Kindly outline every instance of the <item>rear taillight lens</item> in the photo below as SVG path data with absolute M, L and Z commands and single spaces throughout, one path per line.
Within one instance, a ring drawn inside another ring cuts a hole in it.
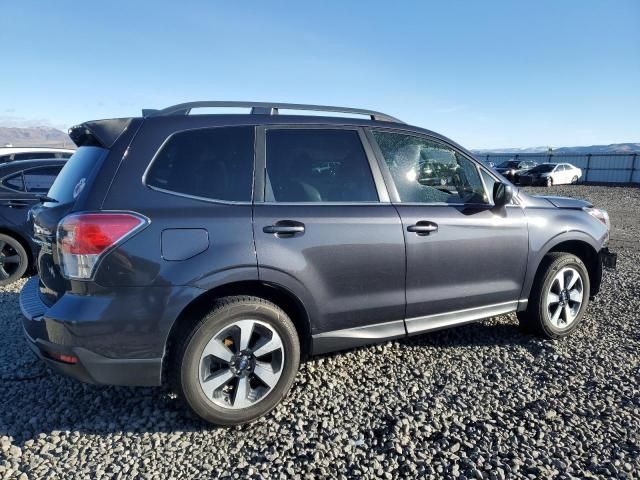
M 70 279 L 89 279 L 93 276 L 97 263 L 108 251 L 134 234 L 148 224 L 148 219 L 137 214 L 126 212 L 108 212 L 103 213 L 81 213 L 68 215 L 62 219 L 58 225 L 57 234 L 57 244 L 63 276 Z

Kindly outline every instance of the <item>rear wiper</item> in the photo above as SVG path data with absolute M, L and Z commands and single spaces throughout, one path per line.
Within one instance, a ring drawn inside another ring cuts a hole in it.
M 38 197 L 40 203 L 50 202 L 51 203 L 59 203 L 59 201 L 50 197 L 46 196 L 48 195 L 43 195 Z

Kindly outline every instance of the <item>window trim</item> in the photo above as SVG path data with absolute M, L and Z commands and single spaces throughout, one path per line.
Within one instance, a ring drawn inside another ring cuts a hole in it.
M 435 135 L 399 128 L 383 127 L 366 127 L 365 132 L 371 144 L 389 191 L 392 204 L 399 205 L 433 207 L 451 206 L 452 207 L 478 207 L 490 209 L 495 207 L 493 200 L 493 192 L 488 191 L 482 175 L 482 170 L 490 176 L 494 178 L 498 183 L 503 181 L 490 171 L 490 169 L 486 168 L 476 159 L 463 151 L 455 145 Z M 468 203 L 460 202 L 456 203 L 434 202 L 402 202 L 395 186 L 394 181 L 383 154 L 374 136 L 374 131 L 386 132 L 415 137 L 444 145 L 471 162 L 476 168 L 486 194 L 489 199 L 489 203 Z M 510 207 L 514 206 L 521 208 L 516 192 L 514 199 L 505 207 Z
M 19 170 L 6 175 L 0 179 L 0 187 L 6 190 L 14 193 L 27 194 L 26 187 L 24 180 L 24 170 Z M 16 175 L 20 174 L 22 178 L 23 190 L 18 190 L 9 186 L 5 184 L 5 180 Z
M 273 205 L 290 206 L 294 205 L 311 206 L 365 206 L 390 205 L 391 201 L 373 149 L 363 127 L 356 125 L 308 124 L 270 124 L 258 126 L 256 138 L 256 176 L 254 202 L 266 205 Z M 276 202 L 266 201 L 266 134 L 268 130 L 351 130 L 357 132 L 366 157 L 378 199 L 379 200 L 367 202 L 361 201 L 335 202 Z
M 143 186 L 153 191 L 189 199 L 224 205 L 252 205 L 254 202 L 256 173 L 256 147 L 257 133 L 255 124 L 239 124 L 237 125 L 226 125 L 204 126 L 179 130 L 174 131 L 163 140 L 145 169 L 141 178 L 141 182 Z M 189 194 L 161 188 L 147 183 L 147 177 L 150 170 L 159 155 L 163 150 L 167 143 L 177 134 L 194 131 L 205 130 L 210 130 L 224 128 L 237 128 L 235 127 L 252 128 L 254 132 L 252 183 L 251 190 L 251 199 L 247 201 L 235 201 L 212 198 Z

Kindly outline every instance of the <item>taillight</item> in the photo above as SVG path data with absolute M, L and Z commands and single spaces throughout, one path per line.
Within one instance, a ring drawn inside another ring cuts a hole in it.
M 103 213 L 81 213 L 68 215 L 62 219 L 58 225 L 57 234 L 57 242 L 62 272 L 65 277 L 71 279 L 90 279 L 100 258 L 118 244 L 131 236 L 142 228 L 148 223 L 147 219 L 135 213 L 105 212 Z

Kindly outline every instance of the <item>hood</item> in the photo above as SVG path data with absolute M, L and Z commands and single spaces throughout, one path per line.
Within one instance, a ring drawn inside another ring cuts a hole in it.
M 537 198 L 545 199 L 558 208 L 577 209 L 581 209 L 585 207 L 592 207 L 593 204 L 585 200 L 564 197 L 554 196 L 537 196 Z

